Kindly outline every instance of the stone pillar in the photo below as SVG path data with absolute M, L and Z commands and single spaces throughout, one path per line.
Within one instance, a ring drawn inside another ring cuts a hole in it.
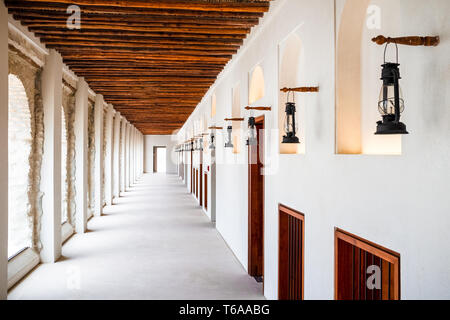
M 131 125 L 132 124 L 128 123 L 127 128 L 127 182 L 127 188 L 129 188 L 131 184 Z
M 87 204 L 88 182 L 88 130 L 88 86 L 84 78 L 80 77 L 78 81 L 77 89 L 75 97 L 75 120 L 74 124 L 75 138 L 75 166 L 76 170 L 75 179 L 75 187 L 76 193 L 75 197 L 76 209 L 76 224 L 75 228 L 77 233 L 85 233 L 87 229 Z
M 95 171 L 94 173 L 95 193 L 94 197 L 95 201 L 94 216 L 101 216 L 103 206 L 103 202 L 102 198 L 103 192 L 102 176 L 104 168 L 103 165 L 103 124 L 103 114 L 104 100 L 101 94 L 96 95 L 94 114 L 95 140 Z
M 131 126 L 130 148 L 131 148 L 130 153 L 130 187 L 134 182 L 134 169 L 135 165 L 134 160 L 134 132 L 134 128 L 135 127 Z
M 120 130 L 121 116 L 119 112 L 116 112 L 114 120 L 114 124 L 113 145 L 114 145 L 113 150 L 113 198 L 119 198 L 120 177 L 119 179 L 120 171 Z
M 61 123 L 62 101 L 62 58 L 59 53 L 52 49 L 46 57 L 42 75 L 42 98 L 44 118 L 44 136 L 43 153 L 41 169 L 41 190 L 43 194 L 42 201 L 42 211 L 40 237 L 42 248 L 40 255 L 41 261 L 45 263 L 56 262 L 61 255 L 61 248 L 62 244 L 61 233 L 61 211 L 62 207 L 61 188 Z
M 126 130 L 127 122 L 125 117 L 122 117 L 121 126 L 121 155 L 120 153 L 121 158 L 120 175 L 120 192 L 125 192 L 125 181 L 126 153 Z
M 105 166 L 105 197 L 106 205 L 112 205 L 112 184 L 113 176 L 112 178 L 113 166 L 112 167 L 113 159 L 113 118 L 114 112 L 113 106 L 109 103 L 106 115 L 106 128 L 105 132 L 106 136 L 106 143 Z
M 0 1 L 0 149 L 3 152 L 0 152 L 0 300 L 5 300 L 7 297 L 7 276 L 8 254 L 8 13 L 3 1 Z

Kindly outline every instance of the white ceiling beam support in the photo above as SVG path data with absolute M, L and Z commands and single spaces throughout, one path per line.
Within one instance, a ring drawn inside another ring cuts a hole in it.
M 62 96 L 62 81 L 63 65 L 61 55 L 52 48 L 49 53 L 45 58 L 45 62 L 42 74 L 42 96 L 44 119 L 44 136 L 43 155 L 41 169 L 41 189 L 43 194 L 42 201 L 42 205 L 43 213 L 41 219 L 41 225 L 40 236 L 42 247 L 40 254 L 41 261 L 45 263 L 52 263 L 57 261 L 61 255 L 61 211 L 62 207 L 61 172 L 61 128 Z
M 119 178 L 120 172 L 120 130 L 121 116 L 120 112 L 116 112 L 114 120 L 114 124 L 113 131 L 114 129 L 113 140 L 114 145 L 113 160 L 113 198 L 119 198 L 120 182 L 120 176 Z
M 87 201 L 88 179 L 88 127 L 88 86 L 83 77 L 80 77 L 77 85 L 77 89 L 75 97 L 76 101 L 75 112 L 75 121 L 74 125 L 75 133 L 75 151 L 76 157 L 75 161 L 76 171 L 75 177 L 76 177 L 75 185 L 76 191 L 75 199 L 76 207 L 76 232 L 81 234 L 86 232 L 87 228 Z
M 102 178 L 104 170 L 103 155 L 103 145 L 104 141 L 103 132 L 103 112 L 104 100 L 103 95 L 97 93 L 96 97 L 94 111 L 95 145 L 95 167 L 94 178 L 95 184 L 94 197 L 95 201 L 94 216 L 101 216 L 102 212 L 103 204 L 103 189 Z
M 7 276 L 8 254 L 8 13 L 3 1 L 0 1 L 0 148 L 3 152 L 0 152 L 0 300 L 5 300 L 7 297 Z
M 106 115 L 106 128 L 105 132 L 106 138 L 106 149 L 104 173 L 105 175 L 105 201 L 108 206 L 112 205 L 112 183 L 113 161 L 113 119 L 115 111 L 114 112 L 113 106 L 109 103 Z

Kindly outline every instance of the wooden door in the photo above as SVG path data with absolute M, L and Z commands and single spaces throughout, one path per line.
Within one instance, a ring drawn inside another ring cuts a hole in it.
M 157 173 L 157 148 L 155 145 L 153 148 L 153 173 Z
M 248 173 L 248 273 L 258 281 L 262 282 L 264 274 L 264 186 L 263 163 L 261 158 L 264 156 L 264 116 L 256 118 L 256 126 L 258 134 L 258 141 L 257 145 L 248 147 L 249 156 Z
M 200 159 L 199 172 L 199 205 L 202 206 L 203 204 L 203 151 L 200 151 L 200 156 L 199 154 Z
M 304 215 L 301 213 L 280 204 L 279 207 L 279 261 L 278 272 L 279 276 L 278 287 L 279 300 L 303 300 L 304 286 Z
M 378 245 L 339 229 L 335 229 L 335 299 L 340 300 L 400 300 L 400 255 L 393 251 Z
M 207 173 L 204 173 L 204 205 L 205 210 L 208 210 L 208 177 Z
M 193 176 L 194 178 L 193 172 L 194 168 L 193 167 L 193 151 L 190 151 L 190 174 L 191 190 L 190 188 L 192 194 L 193 193 L 194 193 L 193 185 L 194 187 L 193 180 Z

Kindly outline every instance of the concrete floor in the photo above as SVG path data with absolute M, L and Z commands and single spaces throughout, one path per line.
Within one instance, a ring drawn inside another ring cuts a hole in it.
M 179 179 L 173 175 L 147 174 L 110 207 L 105 208 L 105 216 L 92 218 L 88 223 L 89 232 L 81 235 L 76 234 L 63 245 L 63 258 L 55 264 L 41 264 L 9 292 L 8 299 L 263 299 L 262 286 L 249 276 L 226 245 L 221 237 Z

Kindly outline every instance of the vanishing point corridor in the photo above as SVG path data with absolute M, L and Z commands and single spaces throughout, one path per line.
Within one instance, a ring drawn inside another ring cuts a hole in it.
M 8 299 L 206 299 L 263 299 L 262 286 L 248 275 L 181 181 L 176 175 L 154 174 L 144 174 L 141 179 L 119 198 L 115 202 L 113 206 L 106 207 L 101 217 L 93 217 L 88 224 L 88 232 L 80 235 L 75 234 L 63 245 L 63 257 L 55 264 L 41 264 L 9 292 Z

